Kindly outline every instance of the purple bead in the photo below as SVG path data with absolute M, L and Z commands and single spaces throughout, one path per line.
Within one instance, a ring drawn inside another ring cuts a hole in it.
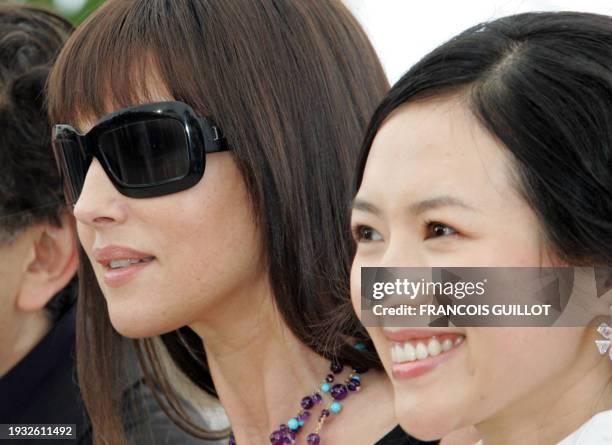
M 286 433 L 291 430 L 289 428 L 286 424 L 282 424 L 279 426 L 279 430 L 277 432 L 282 433 Z
M 331 388 L 330 393 L 331 397 L 336 400 L 341 400 L 345 399 L 348 394 L 348 392 L 347 387 L 343 384 L 336 384 Z
M 325 379 L 326 382 L 329 383 L 333 382 L 335 378 L 333 374 L 328 374 Z
M 313 396 L 311 397 L 315 404 L 319 404 L 323 400 L 321 394 L 317 392 L 318 393 L 313 394 Z
M 323 409 L 321 412 L 320 418 L 329 417 L 330 415 L 330 411 L 327 409 Z
M 303 398 L 301 402 L 301 407 L 306 410 L 310 409 L 314 406 L 314 402 L 310 396 L 307 396 Z
M 284 443 L 284 434 L 280 431 L 276 431 L 271 434 L 270 439 L 270 443 L 273 445 L 283 445 Z
M 236 445 L 236 443 L 235 438 L 233 432 L 230 432 L 229 441 L 228 440 L 228 445 Z
M 288 433 L 288 437 L 292 440 L 295 440 L 297 436 L 297 432 L 295 431 L 290 430 Z
M 343 369 L 343 365 L 337 362 L 333 362 L 330 367 L 330 370 L 335 374 L 339 374 Z
M 300 413 L 297 418 L 300 421 L 304 421 L 308 420 L 310 416 L 310 412 L 306 411 L 304 411 Z
M 348 382 L 347 385 L 346 385 L 349 391 L 356 391 L 357 389 L 357 385 L 355 385 L 355 383 L 351 381 L 352 382 Z
M 308 445 L 319 445 L 320 443 L 320 439 L 319 435 L 315 433 L 311 433 L 311 434 L 307 436 L 307 441 Z

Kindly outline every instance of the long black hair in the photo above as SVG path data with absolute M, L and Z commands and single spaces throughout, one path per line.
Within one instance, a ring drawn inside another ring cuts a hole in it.
M 400 106 L 411 102 L 452 95 L 465 97 L 470 110 L 487 130 L 505 145 L 514 158 L 519 178 L 521 192 L 538 216 L 549 245 L 560 258 L 573 264 L 612 264 L 612 18 L 607 16 L 572 12 L 528 13 L 506 17 L 470 28 L 428 54 L 401 78 L 378 107 L 369 125 L 360 155 L 354 191 L 358 191 L 373 139 L 386 118 Z

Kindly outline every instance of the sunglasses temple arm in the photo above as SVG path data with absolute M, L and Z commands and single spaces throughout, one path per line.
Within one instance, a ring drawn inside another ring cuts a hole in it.
M 229 150 L 227 142 L 220 128 L 208 119 L 200 119 L 200 123 L 204 131 L 206 137 L 205 146 L 205 153 L 211 153 L 225 151 Z

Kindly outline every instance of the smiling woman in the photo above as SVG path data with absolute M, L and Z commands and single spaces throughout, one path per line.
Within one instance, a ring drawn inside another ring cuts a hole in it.
M 367 132 L 357 175 L 351 227 L 358 246 L 352 269 L 352 296 L 355 309 L 359 311 L 361 295 L 360 267 L 430 267 L 603 266 L 612 264 L 612 17 L 577 13 L 534 13 L 508 17 L 472 27 L 424 57 L 396 84 L 377 109 Z M 431 439 L 467 425 L 476 425 L 486 445 L 515 444 L 612 444 L 612 362 L 598 353 L 595 342 L 605 330 L 596 326 L 611 315 L 612 292 L 607 292 L 586 305 L 593 324 L 583 328 L 436 328 L 414 329 L 368 328 L 395 390 L 395 410 L 401 425 L 418 438 Z M 445 350 L 438 347 L 440 337 L 462 339 Z

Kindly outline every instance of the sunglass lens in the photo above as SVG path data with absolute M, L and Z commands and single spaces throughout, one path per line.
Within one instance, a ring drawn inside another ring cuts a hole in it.
M 97 143 L 99 150 L 116 180 L 128 186 L 153 186 L 180 179 L 189 173 L 189 156 L 187 136 L 183 125 L 180 121 L 169 118 L 158 118 L 129 123 L 106 131 L 98 136 Z

